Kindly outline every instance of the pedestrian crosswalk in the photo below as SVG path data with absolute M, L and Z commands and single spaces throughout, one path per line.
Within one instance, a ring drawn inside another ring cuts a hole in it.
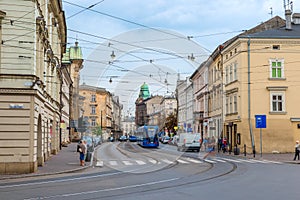
M 143 158 L 143 159 L 118 160 L 102 160 L 101 162 L 101 166 L 105 165 L 108 166 L 121 166 L 119 165 L 128 166 L 149 165 L 160 165 L 165 164 L 163 165 L 178 164 L 184 164 L 182 165 L 195 164 L 208 163 L 212 164 L 225 163 L 242 163 L 253 164 L 257 163 L 264 164 L 283 164 L 282 162 L 272 161 L 267 160 L 249 159 L 234 158 L 216 157 L 211 157 L 204 159 L 191 158 L 187 157 L 176 159 L 163 158 L 159 159 L 148 158 L 148 159 Z

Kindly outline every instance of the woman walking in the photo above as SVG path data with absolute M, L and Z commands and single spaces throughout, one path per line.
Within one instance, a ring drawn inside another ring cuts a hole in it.
M 86 149 L 85 141 L 82 141 L 81 139 L 79 146 L 79 150 L 78 148 L 80 155 L 80 166 L 84 166 L 85 164 L 85 156 L 87 148 Z

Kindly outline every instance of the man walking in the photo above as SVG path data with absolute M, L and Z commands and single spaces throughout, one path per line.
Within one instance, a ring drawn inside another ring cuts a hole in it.
M 295 153 L 294 160 L 296 160 L 297 156 L 299 161 L 299 156 L 300 148 L 299 141 L 296 141 L 295 149 Z

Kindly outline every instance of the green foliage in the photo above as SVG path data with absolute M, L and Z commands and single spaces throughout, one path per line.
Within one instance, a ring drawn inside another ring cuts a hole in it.
M 94 135 L 101 136 L 102 134 L 102 130 L 101 126 L 97 125 L 98 126 L 94 127 L 92 132 Z
M 172 113 L 172 114 L 169 115 L 166 119 L 165 126 L 168 130 L 169 132 L 173 132 L 173 133 L 175 132 L 174 127 L 178 126 L 177 125 L 177 117 L 176 115 Z

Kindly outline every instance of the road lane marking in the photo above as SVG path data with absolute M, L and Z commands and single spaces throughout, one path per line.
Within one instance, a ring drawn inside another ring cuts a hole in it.
M 55 195 L 49 196 L 42 196 L 30 198 L 24 199 L 25 200 L 30 200 L 49 199 L 54 199 L 68 197 L 76 196 L 80 196 L 90 194 L 92 194 L 104 192 L 121 190 L 133 188 L 139 187 L 143 187 L 153 185 L 157 185 L 163 183 L 171 182 L 181 179 L 178 177 L 175 178 L 162 180 L 158 181 L 150 182 L 142 184 L 130 185 L 121 187 L 113 188 L 109 188 L 105 189 L 88 191 L 75 193 L 68 193 Z

